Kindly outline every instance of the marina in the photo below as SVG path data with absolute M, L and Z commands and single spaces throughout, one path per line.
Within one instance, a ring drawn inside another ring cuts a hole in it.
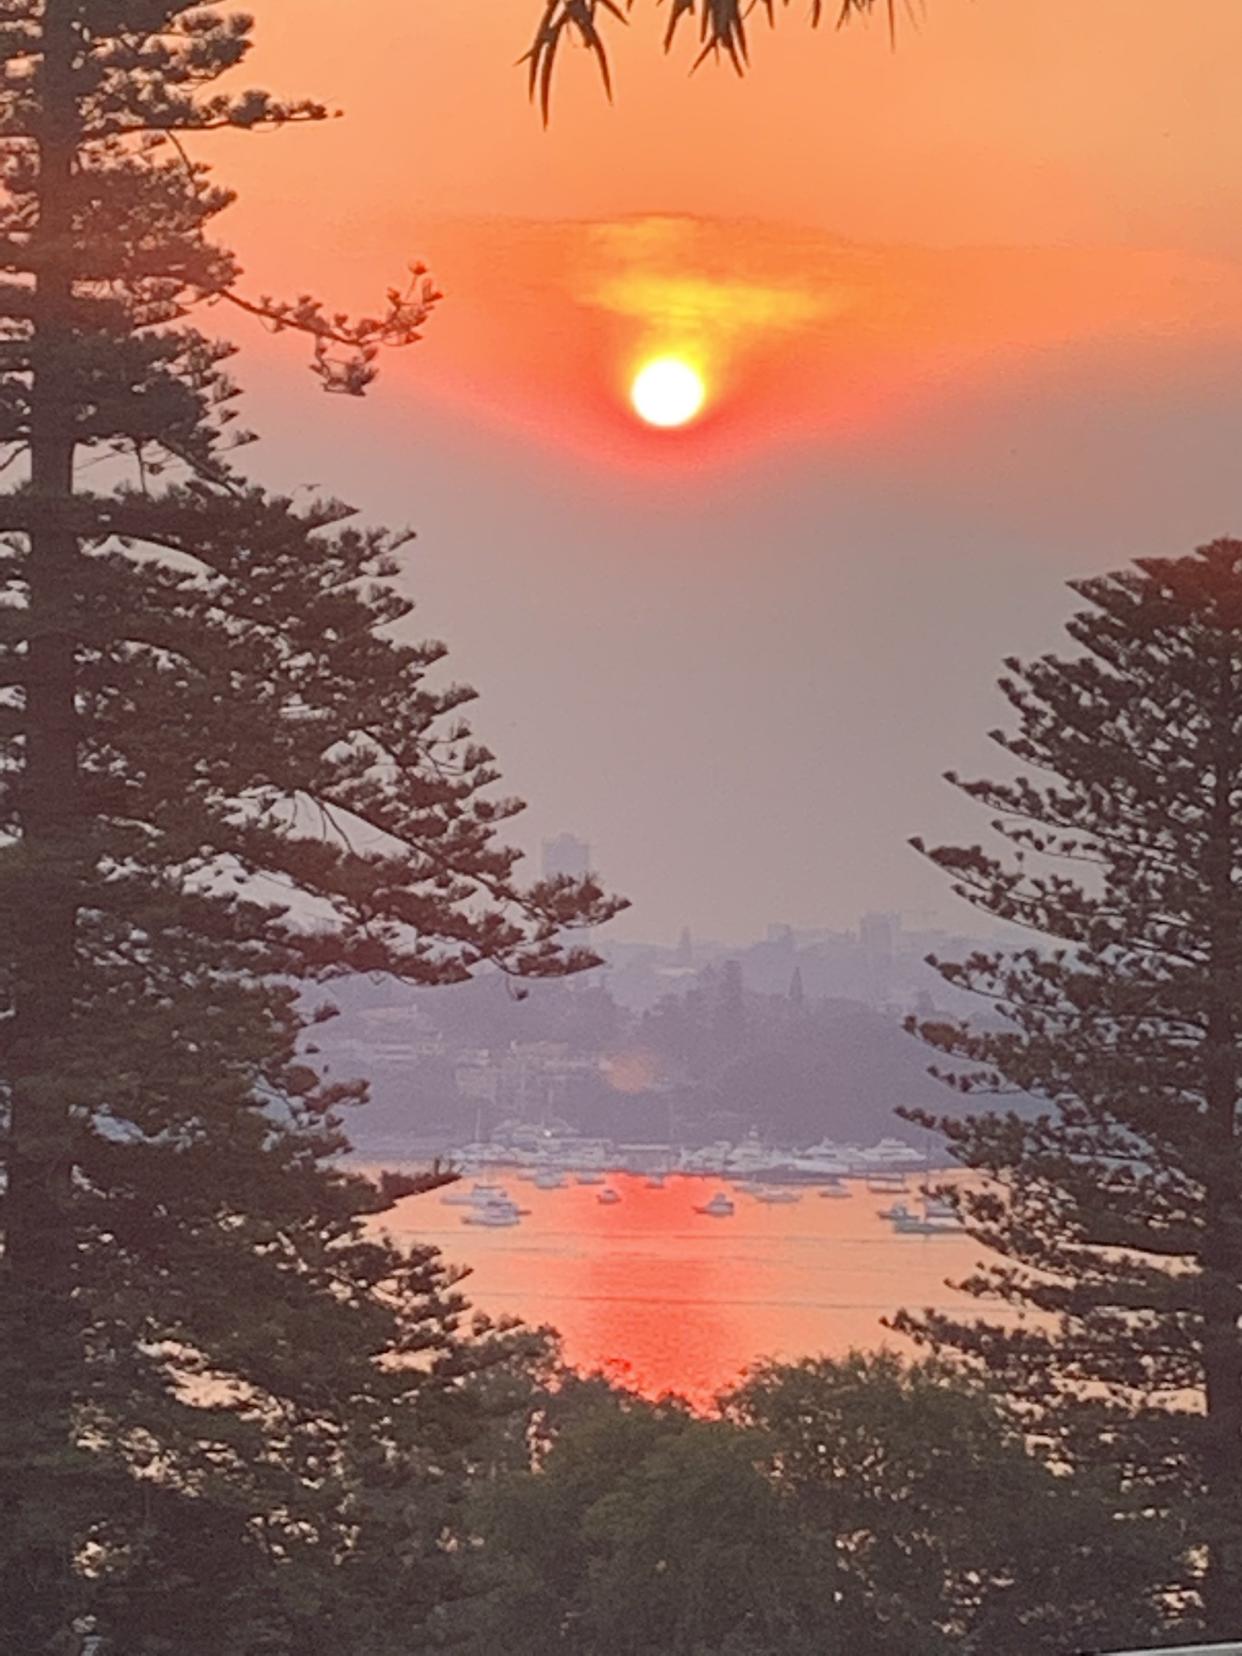
M 928 1155 L 903 1140 L 889 1136 L 867 1146 L 826 1139 L 805 1147 L 766 1144 L 754 1129 L 738 1141 L 721 1139 L 705 1145 L 633 1144 L 580 1134 L 566 1125 L 513 1121 L 500 1124 L 490 1136 L 444 1150 L 444 1158 L 467 1174 L 510 1170 L 533 1175 L 540 1188 L 554 1188 L 571 1177 L 581 1184 L 600 1183 L 611 1172 L 641 1173 L 657 1181 L 670 1174 L 691 1174 L 757 1182 L 767 1186 L 808 1184 L 831 1187 L 847 1179 L 865 1179 L 875 1191 L 903 1191 L 907 1175 L 927 1172 L 930 1166 Z

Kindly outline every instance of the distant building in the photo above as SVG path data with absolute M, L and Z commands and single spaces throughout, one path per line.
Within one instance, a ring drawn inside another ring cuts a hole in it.
M 544 840 L 542 844 L 542 873 L 544 878 L 570 877 L 577 879 L 584 878 L 591 870 L 591 849 L 588 843 L 567 832 L 562 832 L 553 838 Z
M 888 913 L 869 913 L 862 916 L 859 927 L 862 961 L 861 985 L 863 998 L 876 1008 L 887 1006 L 893 998 L 896 944 L 901 928 L 900 915 Z
M 541 872 L 544 879 L 567 878 L 581 880 L 591 872 L 591 847 L 588 843 L 567 832 L 563 832 L 542 842 Z M 557 941 L 562 948 L 592 948 L 591 928 L 565 928 L 558 934 Z

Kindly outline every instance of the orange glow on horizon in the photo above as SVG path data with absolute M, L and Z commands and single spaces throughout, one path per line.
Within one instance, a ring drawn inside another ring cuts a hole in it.
M 395 367 L 410 396 L 446 402 L 483 424 L 615 473 L 711 472 L 769 454 L 826 445 L 838 451 L 870 450 L 926 423 L 927 443 L 1026 375 L 1071 374 L 1105 350 L 1117 373 L 1177 379 L 1189 350 L 1242 344 L 1242 264 L 1183 253 L 1100 249 L 864 247 L 824 233 L 758 223 L 652 216 L 611 222 L 439 221 L 428 237 L 438 248 L 435 274 L 448 296 L 416 352 Z M 699 417 L 662 429 L 633 418 L 632 387 L 636 369 L 662 356 L 692 364 L 708 393 Z

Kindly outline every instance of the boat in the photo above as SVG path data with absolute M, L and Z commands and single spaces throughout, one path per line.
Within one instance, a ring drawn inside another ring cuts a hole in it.
M 884 1220 L 893 1222 L 895 1224 L 910 1220 L 914 1220 L 916 1216 L 905 1202 L 898 1202 L 877 1211 L 877 1216 Z
M 567 1182 L 564 1174 L 559 1168 L 542 1168 L 535 1175 L 533 1182 L 536 1188 L 545 1190 L 565 1188 Z
M 586 1171 L 575 1174 L 575 1183 L 579 1185 L 600 1185 L 604 1183 L 604 1176 L 602 1172 Z
M 942 1197 L 935 1195 L 926 1195 L 923 1201 L 923 1214 L 926 1219 L 958 1220 L 958 1212 L 954 1205 Z
M 492 1191 L 476 1203 L 472 1212 L 463 1216 L 462 1224 L 490 1228 L 510 1227 L 518 1224 L 522 1216 L 529 1213 L 529 1209 L 520 1209 L 505 1192 L 497 1187 L 492 1187 Z
M 682 1149 L 678 1163 L 679 1171 L 691 1174 L 722 1174 L 726 1169 L 726 1164 L 734 1147 L 729 1140 L 718 1140 L 706 1146 L 691 1150 Z
M 796 1203 L 801 1200 L 800 1194 L 793 1190 L 785 1188 L 770 1188 L 768 1189 L 759 1189 L 754 1192 L 756 1200 L 768 1204 L 787 1204 Z
M 819 1195 L 823 1198 L 838 1199 L 849 1198 L 850 1192 L 841 1180 L 833 1178 L 826 1183 L 819 1189 Z
M 866 1189 L 874 1194 L 903 1193 L 908 1189 L 905 1175 L 899 1172 L 871 1173 L 866 1180 Z
M 509 1205 L 489 1204 L 481 1207 L 473 1213 L 465 1215 L 462 1221 L 463 1225 L 488 1228 L 506 1228 L 516 1226 L 520 1223 L 520 1214 L 518 1209 Z
M 752 1129 L 740 1143 L 730 1147 L 725 1160 L 724 1171 L 732 1178 L 762 1179 L 775 1174 L 782 1170 L 785 1159 L 780 1152 L 771 1150 L 763 1145 L 756 1130 Z
M 849 1174 L 851 1170 L 851 1159 L 848 1152 L 828 1139 L 806 1149 L 795 1152 L 790 1157 L 785 1175 L 802 1182 L 835 1181 Z
M 893 1217 L 892 1222 L 894 1233 L 900 1235 L 963 1235 L 963 1228 L 956 1218 L 949 1220 L 938 1218 L 917 1216 L 907 1212 Z
M 492 1200 L 508 1201 L 508 1193 L 502 1186 L 492 1183 L 475 1183 L 469 1191 L 451 1191 L 440 1199 L 442 1205 L 474 1207 Z
M 647 1177 L 645 1181 L 646 1188 L 653 1189 L 659 1189 L 664 1188 L 665 1183 L 665 1179 L 663 1174 L 659 1172 L 654 1172 Z
M 923 1167 L 927 1160 L 926 1156 L 902 1139 L 885 1138 L 862 1152 L 868 1161 L 881 1161 L 881 1163 L 903 1163 L 906 1167 L 916 1166 Z
M 696 1205 L 694 1211 L 711 1217 L 724 1217 L 731 1216 L 734 1212 L 734 1205 L 730 1197 L 725 1192 L 721 1191 L 715 1194 L 706 1204 Z
M 621 1200 L 620 1194 L 613 1188 L 607 1186 L 598 1192 L 596 1200 L 600 1203 L 607 1205 L 613 1205 L 619 1203 Z

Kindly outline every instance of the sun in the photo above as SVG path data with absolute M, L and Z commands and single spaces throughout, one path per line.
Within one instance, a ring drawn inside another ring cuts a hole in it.
M 634 409 L 642 419 L 653 426 L 668 428 L 684 425 L 699 413 L 705 401 L 706 389 L 700 374 L 687 362 L 675 356 L 665 356 L 648 361 L 637 373 L 631 385 L 630 395 Z

